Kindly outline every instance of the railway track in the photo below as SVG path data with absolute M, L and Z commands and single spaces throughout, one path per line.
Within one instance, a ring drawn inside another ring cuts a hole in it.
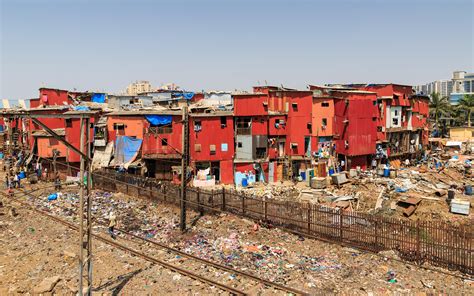
M 152 240 L 142 237 L 124 230 L 115 228 L 120 232 L 126 236 L 126 238 L 120 237 L 127 244 L 123 244 L 97 234 L 93 234 L 94 238 L 102 242 L 149 261 L 209 285 L 214 286 L 235 295 L 249 295 L 245 290 L 250 286 L 254 287 L 259 284 L 262 290 L 272 290 L 275 292 L 279 291 L 296 295 L 309 295 L 306 292 L 261 278 L 255 275 L 213 262 L 193 255 Z M 19 199 L 18 193 L 13 197 L 8 197 L 27 207 L 76 231 L 79 229 L 75 224 L 51 214 L 44 210 L 39 209 Z M 221 281 L 217 281 L 202 274 L 202 265 L 206 265 L 205 271 L 210 268 L 221 271 L 220 278 Z M 22 195 L 38 200 L 42 200 L 33 194 L 34 191 L 19 190 Z M 152 257 L 146 254 L 156 253 L 156 249 L 163 250 L 159 253 L 163 258 Z M 137 244 L 139 251 L 135 248 L 131 248 L 128 244 Z M 108 226 L 95 221 L 95 224 L 105 227 Z M 72 209 L 56 205 L 56 206 L 70 211 Z M 147 252 L 141 251 L 144 247 L 148 248 Z M 175 260 L 179 256 L 182 260 Z M 241 281 L 234 281 L 237 277 Z M 45 187 L 34 190 L 39 190 L 47 187 Z M 42 205 L 35 204 L 37 207 Z M 258 292 L 253 290 L 252 293 Z M 178 268 L 177 264 L 181 265 Z

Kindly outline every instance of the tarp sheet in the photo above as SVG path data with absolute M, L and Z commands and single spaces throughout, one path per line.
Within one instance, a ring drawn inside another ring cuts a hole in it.
M 149 123 L 153 126 L 160 126 L 170 124 L 172 121 L 172 116 L 170 115 L 145 115 L 145 117 Z
M 123 136 L 118 136 L 115 141 L 114 154 L 114 165 L 123 165 L 126 169 L 130 163 L 134 161 L 137 156 L 140 149 L 142 143 L 142 139 L 136 139 L 131 137 Z
M 105 103 L 105 99 L 106 97 L 104 93 L 95 93 L 97 94 L 93 94 L 92 98 L 92 102 L 101 103 Z
M 90 111 L 89 107 L 85 106 L 75 106 L 74 109 L 76 111 Z

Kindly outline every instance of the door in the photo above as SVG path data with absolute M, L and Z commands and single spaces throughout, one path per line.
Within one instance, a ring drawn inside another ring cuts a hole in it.
M 284 152 L 285 148 L 284 150 L 285 146 L 285 142 L 282 141 L 278 143 L 278 153 L 279 157 L 284 157 L 285 153 Z
M 271 183 L 275 182 L 274 179 L 274 171 L 275 167 L 274 169 L 275 162 L 270 162 L 269 165 L 269 171 L 268 182 Z
M 412 111 L 407 111 L 407 126 L 408 130 L 412 130 Z

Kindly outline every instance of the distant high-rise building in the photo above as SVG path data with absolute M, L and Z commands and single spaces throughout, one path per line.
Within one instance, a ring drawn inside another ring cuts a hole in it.
M 136 95 L 141 93 L 150 92 L 152 91 L 152 87 L 149 81 L 137 81 L 132 83 L 127 87 L 126 92 L 127 95 Z
M 420 93 L 430 95 L 433 93 L 438 93 L 442 96 L 446 96 L 450 97 L 450 102 L 455 105 L 459 99 L 465 94 L 474 94 L 474 73 L 468 73 L 465 71 L 454 71 L 451 80 L 439 80 L 422 85 L 415 86 L 414 88 L 417 93 Z

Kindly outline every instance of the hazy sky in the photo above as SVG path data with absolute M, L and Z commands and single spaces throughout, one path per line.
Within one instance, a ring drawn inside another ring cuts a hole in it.
M 34 0 L 26 1 L 0 0 L 1 20 L 0 34 L 1 52 L 0 98 L 23 99 L 37 96 L 39 87 L 44 86 L 67 89 L 116 92 L 124 89 L 129 82 L 136 80 L 149 80 L 156 86 L 162 83 L 174 82 L 188 90 L 217 90 L 250 89 L 250 86 L 264 83 L 303 88 L 309 83 L 392 82 L 407 84 L 417 84 L 450 77 L 453 70 L 474 71 L 474 1 L 470 0 L 335 1 L 282 1 L 276 0 L 210 1 L 126 1 Z

